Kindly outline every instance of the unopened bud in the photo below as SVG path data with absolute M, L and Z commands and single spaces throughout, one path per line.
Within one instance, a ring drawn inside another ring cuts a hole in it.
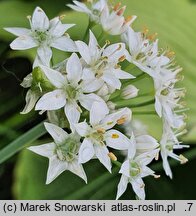
M 138 90 L 135 86 L 131 85 L 129 85 L 123 89 L 121 95 L 122 98 L 125 99 L 130 99 L 136 97 L 137 97 L 139 89 Z

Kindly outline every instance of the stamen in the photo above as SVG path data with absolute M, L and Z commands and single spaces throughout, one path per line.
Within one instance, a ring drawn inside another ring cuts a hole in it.
M 126 58 L 126 56 L 125 55 L 121 56 L 118 60 L 118 62 L 123 62 Z
M 153 34 L 148 36 L 148 38 L 150 41 L 154 41 L 156 38 L 158 34 L 159 33 L 155 33 Z
M 127 118 L 125 117 L 121 117 L 121 118 L 117 120 L 117 124 L 120 125 L 124 124 L 127 120 Z
M 167 53 L 166 51 L 166 56 L 169 58 L 171 58 L 175 56 L 175 52 L 173 51 L 168 51 Z
M 145 184 L 143 184 L 139 187 L 142 188 L 146 187 L 145 186 Z
M 188 162 L 188 159 L 181 154 L 180 156 L 179 154 L 180 161 L 181 159 L 181 164 L 184 164 Z
M 112 134 L 112 138 L 115 139 L 119 138 L 119 135 L 117 134 Z
M 111 152 L 109 152 L 108 155 L 112 161 L 117 161 L 117 157 Z
M 126 23 L 130 22 L 133 18 L 133 16 L 129 16 L 125 18 L 125 23 Z
M 119 11 L 118 9 L 117 15 L 119 16 L 122 16 L 126 8 L 126 6 L 122 7 Z
M 146 27 L 144 27 L 142 32 L 145 36 L 146 35 L 149 33 L 149 29 Z
M 62 20 L 64 19 L 66 15 L 64 14 L 63 14 L 59 16 L 59 19 Z
M 117 11 L 120 7 L 121 6 L 121 2 L 120 2 L 116 4 L 113 8 L 114 11 Z
M 97 128 L 97 132 L 103 134 L 105 133 L 105 129 L 103 128 L 99 128 L 98 130 Z
M 155 160 L 158 161 L 159 159 L 159 153 L 158 151 L 155 157 Z
M 156 174 L 153 175 L 155 179 L 157 179 L 161 177 L 161 175 L 154 175 Z

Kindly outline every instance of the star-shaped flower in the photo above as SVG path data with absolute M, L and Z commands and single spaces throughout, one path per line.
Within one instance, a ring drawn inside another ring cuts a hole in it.
M 67 134 L 64 130 L 57 126 L 53 124 L 49 123 L 44 123 L 45 127 L 48 132 L 52 137 L 54 140 L 53 142 L 37 146 L 32 146 L 28 148 L 30 150 L 42 156 L 49 158 L 49 166 L 48 168 L 46 184 L 50 183 L 55 179 L 63 172 L 66 170 L 68 170 L 82 178 L 87 184 L 87 178 L 85 173 L 81 164 L 78 163 L 78 150 L 80 145 L 80 137 L 76 134 Z
M 122 70 L 118 64 L 126 59 L 128 54 L 128 51 L 127 51 L 124 43 L 118 43 L 110 45 L 106 48 L 107 44 L 102 48 L 99 47 L 97 40 L 92 32 L 90 30 L 90 36 L 89 43 L 88 45 L 82 41 L 76 41 L 76 44 L 79 52 L 84 62 L 84 70 L 83 79 L 86 80 L 91 80 L 92 83 L 96 83 L 97 89 L 97 90 L 101 87 L 102 87 L 104 83 L 115 89 L 119 89 L 121 88 L 121 84 L 120 79 L 132 79 L 135 77 L 130 74 Z
M 91 83 L 87 82 L 82 82 L 82 73 L 83 75 L 82 66 L 80 60 L 77 55 L 73 53 L 67 62 L 66 69 L 67 75 L 65 76 L 61 74 L 61 73 L 57 71 L 41 65 L 41 68 L 48 79 L 55 87 L 56 89 L 43 95 L 39 100 L 36 105 L 35 110 L 57 110 L 63 107 L 66 115 L 70 124 L 71 129 L 74 131 L 74 124 L 79 122 L 80 116 L 82 111 L 78 103 L 87 110 L 91 109 L 92 105 L 95 101 L 99 102 L 104 109 L 108 110 L 107 106 L 103 99 L 93 93 L 89 93 L 95 91 L 94 89 L 96 86 Z
M 142 179 L 143 178 L 150 175 L 157 177 L 154 173 L 155 172 L 146 166 L 156 157 L 158 152 L 159 152 L 159 149 L 154 149 L 138 155 L 136 155 L 137 146 L 137 142 L 135 139 L 134 135 L 132 134 L 131 140 L 130 140 L 128 148 L 128 156 L 127 160 L 123 163 L 119 172 L 119 173 L 123 173 L 122 174 L 118 187 L 117 195 L 116 199 L 120 199 L 119 198 L 126 190 L 128 183 L 131 183 L 133 189 L 136 194 L 139 198 L 140 199 L 144 200 L 145 198 L 145 193 L 144 189 L 145 185 Z
M 18 36 L 10 45 L 11 48 L 15 50 L 24 50 L 36 47 L 38 47 L 37 51 L 37 55 L 34 63 L 34 67 L 41 63 L 44 65 L 49 66 L 52 56 L 52 52 L 51 47 L 64 51 L 73 52 L 77 51 L 75 44 L 65 33 L 68 29 L 75 25 L 73 24 L 62 24 L 60 17 L 57 17 L 51 20 L 49 20 L 44 11 L 40 7 L 36 7 L 32 16 L 32 20 L 29 16 L 29 18 L 31 29 L 24 28 L 12 27 L 5 28 L 5 30 L 17 36 Z
M 108 115 L 108 111 L 101 107 L 99 103 L 95 102 L 92 107 L 90 111 L 90 126 L 85 121 L 77 124 L 75 126 L 77 133 L 81 136 L 85 138 L 79 150 L 79 163 L 85 163 L 91 159 L 95 156 L 99 159 L 102 164 L 107 168 L 110 173 L 111 171 L 111 162 L 108 156 L 109 150 L 108 152 L 107 146 L 115 149 L 122 150 L 128 149 L 129 139 L 119 131 L 112 129 L 116 124 L 122 124 L 127 121 L 131 119 L 131 113 L 130 109 L 126 108 L 123 109 Z

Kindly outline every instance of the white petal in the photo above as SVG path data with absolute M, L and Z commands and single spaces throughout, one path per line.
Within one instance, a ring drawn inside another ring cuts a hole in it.
M 92 58 L 93 57 L 95 59 L 99 57 L 100 51 L 98 48 L 98 44 L 97 40 L 94 35 L 92 31 L 90 30 L 89 45 L 90 53 Z
M 108 130 L 109 129 L 113 128 L 115 124 L 116 125 L 119 119 L 124 118 L 125 122 L 129 122 L 131 118 L 132 114 L 131 110 L 128 108 L 124 108 L 118 111 L 116 111 L 116 112 L 106 116 L 101 122 L 101 125 L 103 125 L 104 129 Z
M 80 80 L 82 75 L 82 66 L 80 60 L 77 55 L 78 54 L 73 53 L 69 59 L 68 59 L 66 68 L 67 70 L 67 78 L 69 81 L 69 82 L 77 84 Z
M 83 137 L 87 135 L 91 129 L 89 125 L 85 122 L 80 122 L 82 123 L 75 124 L 74 126 L 78 134 Z
M 136 140 L 137 145 L 136 146 L 137 150 L 141 150 L 146 151 L 154 149 L 158 147 L 159 145 L 156 139 L 155 140 L 152 136 L 146 135 L 140 135 L 142 136 L 138 136 L 137 135 Z
M 43 64 L 43 65 L 48 66 L 50 66 L 50 61 L 52 57 L 52 49 L 51 51 L 50 47 L 46 46 L 41 46 L 43 47 L 39 47 L 37 50 L 38 55 L 40 59 Z
M 72 9 L 80 12 L 91 13 L 91 12 L 84 3 L 82 3 L 78 1 L 74 1 L 72 2 L 76 4 L 75 5 L 69 4 L 66 5 L 71 8 L 72 8 Z
M 29 35 L 31 32 L 31 30 L 25 28 L 11 27 L 7 27 L 9 28 L 4 28 L 5 30 L 17 36 Z
M 99 160 L 107 169 L 111 174 L 111 161 L 108 155 L 109 153 L 109 152 L 106 146 L 100 146 L 96 145 L 94 146 L 95 152 L 95 154 Z
M 47 93 L 40 98 L 36 105 L 35 110 L 56 110 L 61 108 L 65 106 L 66 102 L 66 98 L 64 92 L 61 90 L 54 90 L 54 91 Z
M 80 113 L 79 108 L 76 102 L 67 102 L 64 109 L 65 113 L 66 117 L 67 115 L 68 122 L 69 120 L 71 130 L 74 132 L 75 130 L 74 124 L 78 123 L 78 122 L 80 118 Z
M 49 184 L 63 172 L 68 169 L 68 165 L 66 161 L 60 161 L 55 154 L 54 156 L 49 159 L 49 165 L 48 169 L 47 176 L 46 184 Z
M 126 191 L 128 182 L 128 178 L 126 176 L 122 175 L 120 181 L 118 185 L 117 196 L 116 195 L 116 200 L 118 200 L 122 194 Z
M 148 167 L 147 166 L 143 166 L 142 169 L 141 177 L 143 178 L 149 176 L 149 175 L 153 175 L 155 172 Z
M 82 57 L 87 64 L 90 64 L 91 62 L 90 50 L 89 48 L 84 42 L 80 41 L 77 41 L 75 42 L 79 52 Z
M 103 52 L 103 56 L 107 56 L 108 57 L 110 62 L 118 63 L 119 62 L 119 58 L 125 55 L 125 44 L 123 43 L 115 43 L 117 44 L 113 44 L 107 47 Z
M 95 79 L 95 75 L 94 71 L 90 68 L 85 68 L 84 67 L 83 72 L 82 78 L 83 80 L 89 82 L 87 81 L 91 80 Z
M 26 114 L 31 111 L 34 107 L 36 103 L 40 96 L 35 92 L 31 90 L 28 90 L 28 91 L 25 98 L 26 102 L 26 104 L 22 112 L 19 113 L 23 114 Z
M 118 78 L 117 79 L 113 73 L 105 72 L 101 78 L 110 86 L 116 89 L 120 89 L 121 87 L 121 83 Z
M 87 178 L 84 170 L 82 165 L 77 163 L 79 162 L 76 160 L 68 164 L 68 170 L 69 170 L 73 173 L 77 175 L 82 178 L 85 182 L 86 184 L 87 182 Z
M 159 149 L 154 149 L 156 150 L 149 151 L 139 155 L 134 159 L 137 161 L 139 161 L 140 164 L 147 165 L 152 162 L 152 161 L 157 155 L 159 151 Z
M 128 149 L 130 144 L 130 140 L 124 135 L 120 132 L 116 130 L 110 130 L 106 132 L 104 136 L 107 146 L 108 146 L 114 149 L 121 150 L 126 150 Z
M 142 179 L 142 178 L 139 177 L 131 181 L 132 186 L 134 191 L 138 197 L 142 200 L 146 199 L 145 198 L 145 196 L 144 183 Z
M 66 132 L 61 128 L 53 124 L 45 122 L 44 125 L 49 134 L 51 135 L 55 142 L 56 143 L 60 144 L 64 142 L 66 139 L 68 135 L 67 132 Z
M 42 144 L 44 145 L 32 146 L 28 147 L 29 150 L 33 152 L 42 156 L 50 158 L 51 157 L 54 155 L 55 145 L 56 147 L 55 143 L 51 142 L 53 143 Z
M 68 52 L 76 52 L 78 51 L 76 46 L 74 42 L 74 41 L 69 38 L 65 36 L 61 36 L 63 37 L 60 37 L 54 40 L 51 44 L 51 46 L 57 49 Z
M 120 173 L 126 176 L 126 177 L 130 177 L 130 164 L 129 160 L 127 160 L 124 162 L 123 163 L 121 166 L 121 168 L 119 172 Z
M 136 142 L 134 134 L 132 133 L 129 146 L 128 151 L 128 157 L 129 159 L 133 159 L 135 157 L 136 151 Z
M 94 102 L 91 108 L 90 113 L 90 124 L 93 126 L 98 125 L 101 120 L 109 113 L 109 110 L 105 102 Z
M 81 94 L 79 98 L 79 101 L 82 106 L 89 111 L 90 111 L 91 108 L 94 102 L 100 102 L 102 104 L 104 103 L 103 99 L 100 98 L 100 97 L 93 93 L 89 94 Z
M 162 117 L 162 106 L 161 102 L 157 96 L 155 96 L 155 109 L 157 113 L 159 116 L 160 117 Z
M 35 30 L 41 31 L 45 31 L 48 30 L 49 26 L 49 20 L 45 13 L 40 7 L 36 7 L 36 9 L 34 11 L 32 18 L 32 28 Z
M 98 90 L 103 86 L 104 82 L 100 79 L 93 79 L 91 80 L 86 80 L 85 82 L 85 80 L 81 83 L 82 89 L 84 93 L 89 93 L 94 92 Z
M 161 154 L 163 162 L 163 167 L 167 176 L 168 176 L 172 179 L 173 176 L 172 173 L 168 160 L 168 158 L 167 154 L 163 151 L 161 151 Z
M 134 76 L 127 72 L 123 71 L 119 69 L 115 69 L 114 72 L 114 73 L 116 77 L 116 78 L 121 79 L 131 79 L 136 78 Z
M 40 67 L 43 71 L 46 76 L 49 80 L 55 87 L 60 88 L 64 87 L 64 86 L 66 83 L 65 77 L 59 72 L 55 70 L 51 69 L 48 67 L 44 66 L 40 66 Z
M 56 37 L 61 37 L 67 30 L 75 25 L 76 24 L 62 24 L 62 23 L 59 17 L 56 17 L 51 20 L 50 21 L 50 31 L 49 29 L 50 34 Z
M 37 43 L 36 42 L 32 37 L 28 36 L 24 35 L 26 36 L 21 36 L 15 39 L 10 45 L 10 47 L 14 50 L 24 50 L 32 48 L 37 46 Z
M 95 153 L 94 149 L 93 144 L 90 140 L 85 138 L 81 145 L 80 149 L 79 150 L 79 163 L 85 163 L 91 159 L 93 158 L 91 157 L 93 157 Z

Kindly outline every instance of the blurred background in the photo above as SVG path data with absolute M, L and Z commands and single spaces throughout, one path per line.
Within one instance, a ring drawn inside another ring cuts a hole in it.
M 174 176 L 173 181 L 166 177 L 163 171 L 161 162 L 152 165 L 151 167 L 162 177 L 158 180 L 151 177 L 145 178 L 147 199 L 196 199 L 196 189 L 195 185 L 196 179 L 196 148 L 194 144 L 196 144 L 196 77 L 196 0 L 122 0 L 122 4 L 127 5 L 126 15 L 137 15 L 138 17 L 133 26 L 135 30 L 142 30 L 143 27 L 148 27 L 152 33 L 157 32 L 160 43 L 163 48 L 168 47 L 176 53 L 176 60 L 183 68 L 184 79 L 182 85 L 187 89 L 186 104 L 190 109 L 187 113 L 187 126 L 188 132 L 183 138 L 184 144 L 190 144 L 191 148 L 187 150 L 184 154 L 189 159 L 189 163 L 181 165 L 172 161 L 172 168 Z M 23 78 L 31 72 L 34 51 L 10 51 L 9 44 L 15 37 L 3 30 L 3 27 L 30 27 L 26 16 L 31 14 L 36 6 L 40 6 L 46 13 L 51 18 L 60 14 L 66 14 L 64 22 L 79 24 L 69 32 L 73 39 L 79 39 L 85 31 L 87 24 L 87 17 L 79 13 L 70 13 L 66 7 L 66 4 L 72 1 L 60 0 L 56 1 L 38 0 L 0 0 L 0 150 L 22 134 L 42 121 L 45 117 L 44 115 L 40 116 L 34 111 L 26 115 L 20 115 L 20 112 L 23 108 L 25 104 L 25 97 L 26 91 L 20 85 Z M 0 199 L 115 199 L 116 189 L 120 176 L 117 175 L 118 169 L 114 167 L 112 176 L 96 161 L 87 163 L 85 167 L 89 182 L 87 186 L 85 183 L 70 172 L 66 172 L 59 177 L 51 184 L 46 187 L 45 180 L 47 169 L 47 159 L 41 157 L 33 154 L 25 150 L 23 150 L 2 164 L 0 164 Z M 156 137 L 160 137 L 159 121 L 151 115 L 146 117 L 140 116 L 141 120 L 150 123 L 150 133 Z M 134 194 L 128 189 L 121 199 L 134 199 Z M 42 143 L 40 140 L 36 143 Z

